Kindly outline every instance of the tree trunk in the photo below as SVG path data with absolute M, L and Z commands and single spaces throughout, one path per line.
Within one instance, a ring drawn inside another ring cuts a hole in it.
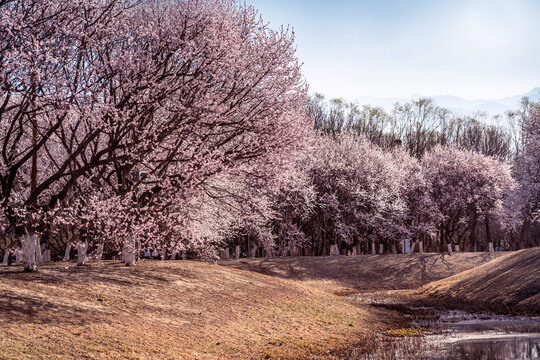
M 256 257 L 257 248 L 258 247 L 254 246 L 250 249 L 250 257 Z
M 235 258 L 238 259 L 240 258 L 240 245 L 236 245 L 235 248 Z
M 51 250 L 48 249 L 44 251 L 42 259 L 43 263 L 48 262 L 52 261 L 51 260 Z
M 518 247 L 518 249 L 524 249 L 525 247 L 525 235 L 529 224 L 528 219 L 525 219 L 524 223 L 523 223 L 521 228 L 520 231 Z
M 84 266 L 87 260 L 87 255 L 88 245 L 87 241 L 83 242 L 79 242 L 77 245 L 77 266 Z
M 103 256 L 104 243 L 99 243 L 97 246 L 95 258 L 97 259 L 95 260 L 102 260 Z
M 66 248 L 64 256 L 62 261 L 69 261 L 70 259 L 70 253 L 72 245 L 71 242 L 68 242 L 66 246 Z
M 384 254 L 384 244 L 380 243 L 382 244 L 379 244 L 379 254 Z
M 136 261 L 140 260 L 141 246 L 141 242 L 138 240 L 136 240 L 135 243 L 135 261 Z
M 23 255 L 24 261 L 24 272 L 32 272 L 37 270 L 36 253 L 36 249 L 38 243 L 36 234 L 26 234 L 23 241 L 22 248 Z
M 448 245 L 448 240 L 450 236 L 449 232 L 445 231 L 444 227 L 441 231 L 441 238 L 439 246 L 439 252 L 441 253 L 445 253 L 443 252 L 447 251 Z
M 165 249 L 164 247 L 161 251 L 160 256 L 160 260 L 163 261 L 166 259 L 167 251 L 166 247 Z
M 8 262 L 10 253 L 10 249 L 8 248 L 6 248 L 5 251 L 2 264 L 4 266 L 8 266 Z
M 467 251 L 473 251 L 474 249 L 474 245 L 472 245 L 476 243 L 476 230 L 478 219 L 477 220 L 477 215 L 475 215 L 470 226 L 469 235 L 468 240 L 467 237 L 464 243 L 464 250 Z
M 391 249 L 392 253 L 393 254 L 397 254 L 397 250 L 395 241 L 392 241 Z
M 376 245 L 375 240 L 372 240 L 372 255 L 376 254 Z
M 452 253 L 452 243 L 448 243 L 447 245 L 448 251 L 451 255 Z
M 493 243 L 491 237 L 489 222 L 489 218 L 486 216 L 485 222 L 486 238 L 487 239 L 489 252 L 493 252 Z
M 24 254 L 21 248 L 15 250 L 15 258 L 16 256 L 15 262 L 21 264 L 19 263 L 24 263 L 25 259 Z M 22 246 L 22 243 L 21 244 Z
M 419 245 L 418 253 L 421 254 L 423 254 L 424 250 L 423 249 L 423 241 L 421 241 L 423 240 L 419 241 L 418 245 Z
M 356 244 L 356 251 L 355 255 L 360 255 L 361 253 L 361 245 L 359 240 Z
M 133 266 L 135 265 L 136 257 L 136 245 L 135 240 L 133 236 L 129 236 L 127 240 L 126 240 L 124 236 L 124 243 L 122 251 L 122 259 L 126 266 Z M 163 256 L 162 259 L 163 261 Z
M 455 245 L 455 252 L 460 252 L 460 246 L 459 245 Z
M 36 245 L 35 250 L 36 252 L 35 257 L 37 265 L 43 264 L 43 256 L 41 248 L 40 240 L 38 236 L 36 236 Z

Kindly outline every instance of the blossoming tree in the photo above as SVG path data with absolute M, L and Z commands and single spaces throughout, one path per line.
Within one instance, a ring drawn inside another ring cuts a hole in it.
M 307 128 L 303 109 L 306 91 L 295 55 L 294 38 L 288 30 L 272 31 L 259 17 L 255 10 L 236 1 L 145 1 L 85 0 L 74 3 L 64 0 L 47 2 L 20 0 L 0 3 L 1 26 L 0 31 L 0 76 L 1 80 L 0 109 L 3 154 L 0 172 L 3 213 L 22 240 L 27 270 L 35 270 L 39 237 L 51 222 L 56 210 L 76 203 L 80 206 L 98 209 L 105 203 L 88 204 L 99 197 L 92 196 L 76 201 L 69 200 L 85 195 L 76 189 L 83 181 L 89 192 L 111 194 L 122 207 L 104 206 L 102 212 L 123 212 L 124 216 L 113 217 L 132 228 L 126 230 L 128 240 L 134 238 L 137 226 L 131 226 L 137 209 L 155 206 L 156 210 L 168 208 L 174 200 L 192 192 L 213 175 L 271 153 L 278 154 L 302 137 Z

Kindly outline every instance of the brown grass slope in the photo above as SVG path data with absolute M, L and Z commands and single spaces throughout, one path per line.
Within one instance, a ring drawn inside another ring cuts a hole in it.
M 0 268 L 0 359 L 197 359 L 234 358 L 240 359 L 269 357 L 300 358 L 307 353 L 317 353 L 333 349 L 339 350 L 348 345 L 362 343 L 380 314 L 371 310 L 367 311 L 343 298 L 284 280 L 246 271 L 204 263 L 188 261 L 142 261 L 130 269 L 117 262 L 92 263 L 84 267 L 77 267 L 72 264 L 59 263 L 43 265 L 38 273 L 22 273 L 20 267 Z
M 533 248 L 511 253 L 461 273 L 429 284 L 419 289 L 416 293 L 430 298 L 438 299 L 449 304 L 471 306 L 478 308 L 485 308 L 505 312 L 517 312 L 540 313 L 540 248 Z
M 427 253 L 425 254 L 397 255 L 388 254 L 380 255 L 322 257 L 293 257 L 262 259 L 258 258 L 221 261 L 219 265 L 253 271 L 282 278 L 289 279 L 301 284 L 339 294 L 350 293 L 367 290 L 414 289 L 433 281 L 447 277 L 472 268 L 501 256 L 504 253 L 463 253 L 445 254 Z

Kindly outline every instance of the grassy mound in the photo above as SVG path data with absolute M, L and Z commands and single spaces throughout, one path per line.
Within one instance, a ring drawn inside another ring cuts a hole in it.
M 455 275 L 429 284 L 419 289 L 416 293 L 429 299 L 437 299 L 448 305 L 461 305 L 478 309 L 489 309 L 500 312 L 523 312 L 540 314 L 540 248 L 533 248 L 511 253 L 464 272 Z
M 81 359 L 129 359 L 150 358 L 154 359 L 271 358 L 301 358 L 307 353 L 317 354 L 331 350 L 339 351 L 353 344 L 362 344 L 381 315 L 372 310 L 368 311 L 338 296 L 280 279 L 246 271 L 205 263 L 188 261 L 164 262 L 142 260 L 133 268 L 128 268 L 117 262 L 92 263 L 84 267 L 77 267 L 73 264 L 57 263 L 43 266 L 38 273 L 21 273 L 18 267 L 0 268 L 0 359 Z
M 367 290 L 414 289 L 433 281 L 447 277 L 469 269 L 499 257 L 503 253 L 465 253 L 443 254 L 427 253 L 408 255 L 379 255 L 324 257 L 294 257 L 263 259 L 248 259 L 230 260 L 219 262 L 225 266 L 248 270 L 291 280 L 315 288 L 339 294 L 352 293 Z

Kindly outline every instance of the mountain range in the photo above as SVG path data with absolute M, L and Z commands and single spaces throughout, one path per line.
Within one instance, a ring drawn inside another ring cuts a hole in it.
M 403 103 L 424 97 L 428 97 L 434 100 L 437 105 L 441 107 L 446 108 L 457 114 L 464 115 L 469 115 L 478 111 L 485 112 L 489 118 L 498 115 L 502 115 L 509 110 L 516 110 L 520 108 L 521 98 L 526 97 L 533 101 L 540 101 L 540 87 L 537 87 L 526 93 L 504 98 L 494 99 L 483 99 L 469 100 L 450 95 L 424 96 L 416 94 L 406 98 L 381 98 L 365 96 L 357 98 L 356 101 L 361 105 L 379 106 L 387 110 L 391 110 L 395 103 Z

